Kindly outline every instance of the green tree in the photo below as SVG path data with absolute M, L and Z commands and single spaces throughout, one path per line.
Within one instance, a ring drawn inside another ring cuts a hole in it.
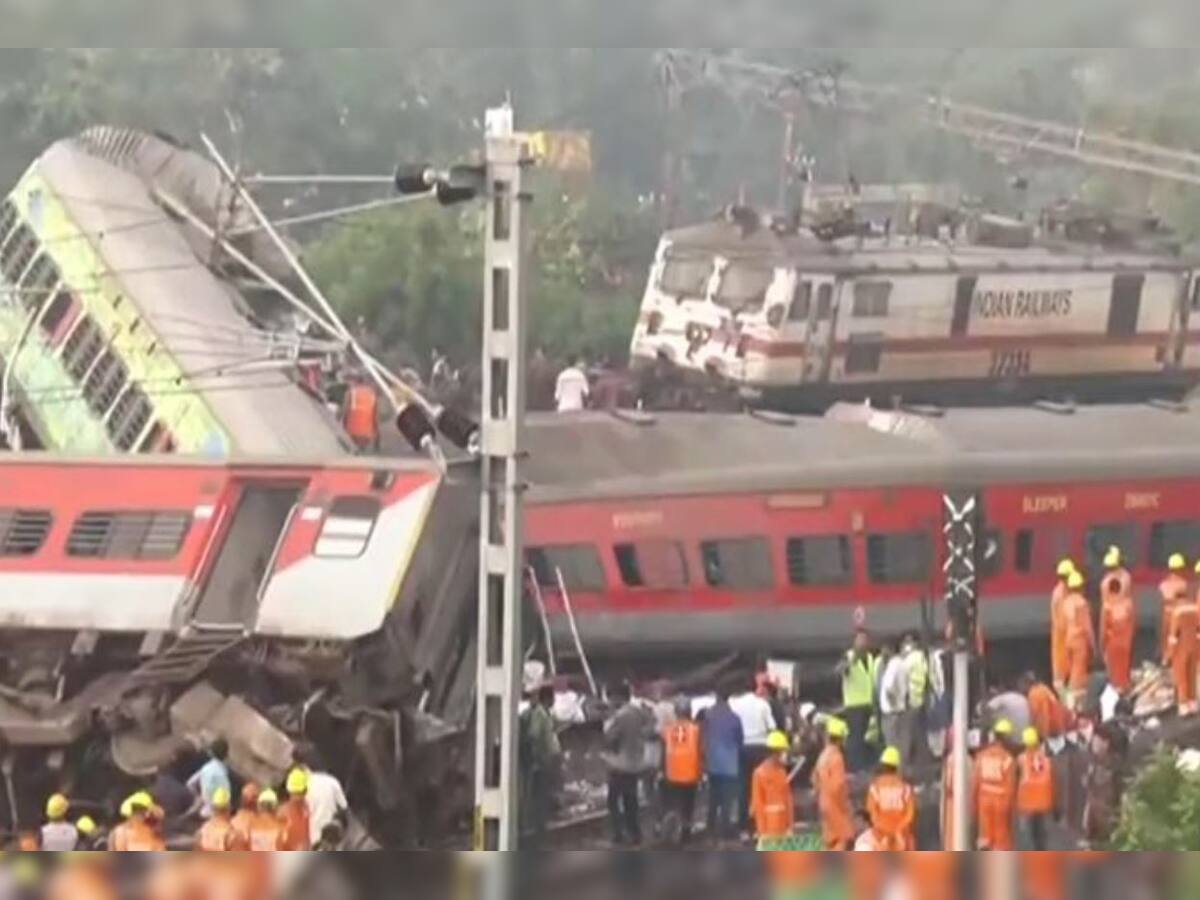
M 1114 848 L 1121 851 L 1200 851 L 1200 777 L 1180 772 L 1176 752 L 1162 748 L 1144 767 L 1127 792 L 1123 802 L 1120 825 L 1113 839 Z

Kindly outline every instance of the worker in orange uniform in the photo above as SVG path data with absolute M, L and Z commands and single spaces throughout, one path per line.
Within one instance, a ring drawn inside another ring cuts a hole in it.
M 1197 674 L 1198 652 L 1200 646 L 1200 607 L 1194 602 L 1189 600 L 1173 604 L 1167 630 L 1167 652 L 1164 657 L 1164 666 L 1169 665 L 1172 669 L 1176 690 L 1179 716 L 1190 716 L 1200 712 L 1200 708 L 1197 704 Z
M 849 725 L 840 719 L 832 718 L 827 723 L 827 742 L 813 772 L 813 787 L 816 795 L 821 822 L 824 847 L 826 851 L 846 851 L 852 847 L 856 835 L 843 746 L 849 735 Z
M 1021 680 L 1020 685 L 1021 693 L 1025 694 L 1029 703 L 1031 723 L 1041 736 L 1048 738 L 1058 738 L 1064 736 L 1070 729 L 1070 715 L 1060 698 L 1050 686 L 1040 682 L 1034 674 L 1028 672 Z
M 1058 580 L 1053 591 L 1051 601 L 1051 650 L 1053 681 L 1055 689 L 1065 695 L 1066 686 L 1069 673 L 1069 663 L 1066 644 L 1066 621 L 1064 605 L 1067 598 L 1070 594 L 1069 583 L 1070 577 L 1078 571 L 1072 560 L 1063 560 L 1059 565 L 1057 571 Z
M 973 803 L 977 818 L 979 831 L 978 849 L 990 851 L 1012 851 L 1015 847 L 1013 836 L 1013 819 L 1017 790 L 1017 768 L 1008 745 L 1014 734 L 1013 724 L 1006 720 L 1001 720 L 993 727 L 991 744 L 979 752 L 975 760 L 972 789 Z
M 285 825 L 285 849 L 294 852 L 311 850 L 310 815 L 307 797 L 309 785 L 309 776 L 307 770 L 297 767 L 290 772 L 286 781 L 286 788 L 289 798 L 281 810 L 281 817 Z
M 126 800 L 121 810 L 126 820 L 114 830 L 110 836 L 110 850 L 117 852 L 163 852 L 166 848 L 162 836 L 152 820 L 154 805 L 154 798 L 148 792 L 138 792 Z
M 380 438 L 378 417 L 379 413 L 379 400 L 377 391 L 362 375 L 356 375 L 351 378 L 344 401 L 343 422 L 346 431 L 360 452 L 378 452 Z
M 890 747 L 885 750 L 881 759 L 880 773 L 870 787 L 867 800 L 868 813 L 875 833 L 886 845 L 886 850 L 892 852 L 910 851 L 915 849 L 914 830 L 916 818 L 916 803 L 914 789 L 899 775 L 902 764 L 902 755 L 898 748 Z
M 683 843 L 690 842 L 694 827 L 696 803 L 700 785 L 704 774 L 703 739 L 701 726 L 692 719 L 690 701 L 681 701 L 676 711 L 677 721 L 666 726 L 663 732 L 665 798 L 668 811 L 679 818 Z
M 212 812 L 211 818 L 202 826 L 197 836 L 196 849 L 203 852 L 230 852 L 247 850 L 248 846 L 240 837 L 234 828 L 231 816 L 232 799 L 228 788 L 220 787 L 213 792 L 210 801 Z
M 1055 810 L 1056 799 L 1053 764 L 1042 745 L 1041 734 L 1034 728 L 1028 728 L 1023 735 L 1024 752 L 1018 759 L 1017 811 L 1024 850 L 1042 852 L 1048 847 L 1048 823 Z
M 1132 686 L 1132 671 L 1133 651 L 1137 628 L 1137 615 L 1133 592 L 1133 582 L 1129 573 L 1122 565 L 1121 551 L 1115 547 L 1110 549 L 1104 560 L 1106 571 L 1102 585 L 1101 646 L 1110 682 L 1121 694 L 1127 693 Z
M 1096 640 L 1090 605 L 1084 595 L 1085 579 L 1081 573 L 1075 571 L 1068 580 L 1069 594 L 1063 604 L 1065 618 L 1067 657 L 1069 664 L 1068 687 L 1068 705 L 1075 710 L 1086 696 L 1093 657 L 1096 647 Z
M 791 780 L 786 765 L 790 744 L 785 733 L 775 731 L 768 736 L 767 749 L 770 755 L 753 773 L 751 788 L 750 811 L 755 823 L 760 849 L 771 849 L 776 842 L 793 835 L 795 822 L 794 798 Z
M 38 892 L 44 900 L 119 900 L 120 894 L 113 871 L 113 856 L 104 853 L 81 852 L 66 854 L 44 886 L 44 892 Z
M 1186 574 L 1187 566 L 1186 558 L 1181 554 L 1173 554 L 1168 561 L 1169 574 L 1160 585 L 1162 604 L 1160 631 L 1160 641 L 1161 653 L 1164 659 L 1167 655 L 1171 613 L 1176 605 L 1189 599 L 1190 587 Z
M 268 789 L 261 792 L 258 799 L 257 812 L 251 824 L 249 834 L 249 848 L 251 852 L 272 852 L 286 850 L 286 831 L 285 824 L 279 814 L 279 803 L 278 796 L 274 790 Z
M 259 786 L 253 783 L 246 783 L 241 790 L 239 809 L 232 817 L 231 824 L 237 840 L 241 844 L 248 847 L 250 838 L 250 830 L 257 813 L 258 800 L 261 793 Z

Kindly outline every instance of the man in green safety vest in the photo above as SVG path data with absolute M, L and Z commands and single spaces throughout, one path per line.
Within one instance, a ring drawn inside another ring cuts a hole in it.
M 839 665 L 838 671 L 842 679 L 843 701 L 843 718 L 849 729 L 846 745 L 847 764 L 855 772 L 864 771 L 871 767 L 872 756 L 867 743 L 867 737 L 875 710 L 877 676 L 879 667 L 879 657 L 872 652 L 870 636 L 863 630 L 859 630 L 855 636 L 853 645 Z
M 908 708 L 906 714 L 906 737 L 907 745 L 901 748 L 906 770 L 921 763 L 929 753 L 925 724 L 925 714 L 930 674 L 928 655 L 916 634 L 910 634 L 905 639 L 904 645 L 905 663 L 908 675 Z

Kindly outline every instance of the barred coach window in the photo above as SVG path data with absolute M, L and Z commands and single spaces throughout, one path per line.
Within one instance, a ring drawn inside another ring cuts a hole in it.
M 787 557 L 790 583 L 795 586 L 833 586 L 850 584 L 853 579 L 853 561 L 850 538 L 846 536 L 820 536 L 792 539 L 787 542 Z
M 678 542 L 662 540 L 637 542 L 614 546 L 614 553 L 623 582 L 627 587 L 663 590 L 675 590 L 687 587 L 690 582 L 684 546 Z
M 876 584 L 921 584 L 930 580 L 932 565 L 932 547 L 930 536 L 925 532 L 905 532 L 869 535 L 867 542 L 869 572 L 871 581 Z
M 5 509 L 0 511 L 0 556 L 7 558 L 34 557 L 43 547 L 52 525 L 52 514 L 48 511 L 17 510 Z
M 161 511 L 143 512 L 87 512 L 75 522 L 68 540 L 67 551 L 69 556 L 77 558 L 165 561 L 173 559 L 179 554 L 193 519 L 191 512 Z
M 591 593 L 602 592 L 607 586 L 603 566 L 596 548 L 590 545 L 562 545 L 564 546 L 531 547 L 527 552 L 527 563 L 532 570 L 538 586 L 544 589 L 559 590 L 558 576 L 560 572 L 568 591 Z
M 358 559 L 364 554 L 374 530 L 381 511 L 381 501 L 370 497 L 342 497 L 334 501 L 318 536 L 313 555 L 321 558 L 344 559 Z
M 769 543 L 765 538 L 738 538 L 705 542 L 700 545 L 706 580 L 710 587 L 740 590 L 769 590 L 775 586 Z

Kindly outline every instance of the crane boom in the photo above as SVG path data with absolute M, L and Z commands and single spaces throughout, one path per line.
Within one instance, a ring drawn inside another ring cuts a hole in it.
M 753 102 L 790 114 L 807 107 L 875 116 L 905 105 L 916 110 L 930 126 L 963 137 L 989 149 L 1043 154 L 1089 166 L 1200 186 L 1200 153 L 1083 129 L 1048 120 L 1030 118 L 904 88 L 875 85 L 843 77 L 839 71 L 798 70 L 687 49 L 670 49 L 661 54 L 665 85 L 679 98 L 703 86 L 714 86 L 739 99 L 749 96 Z

